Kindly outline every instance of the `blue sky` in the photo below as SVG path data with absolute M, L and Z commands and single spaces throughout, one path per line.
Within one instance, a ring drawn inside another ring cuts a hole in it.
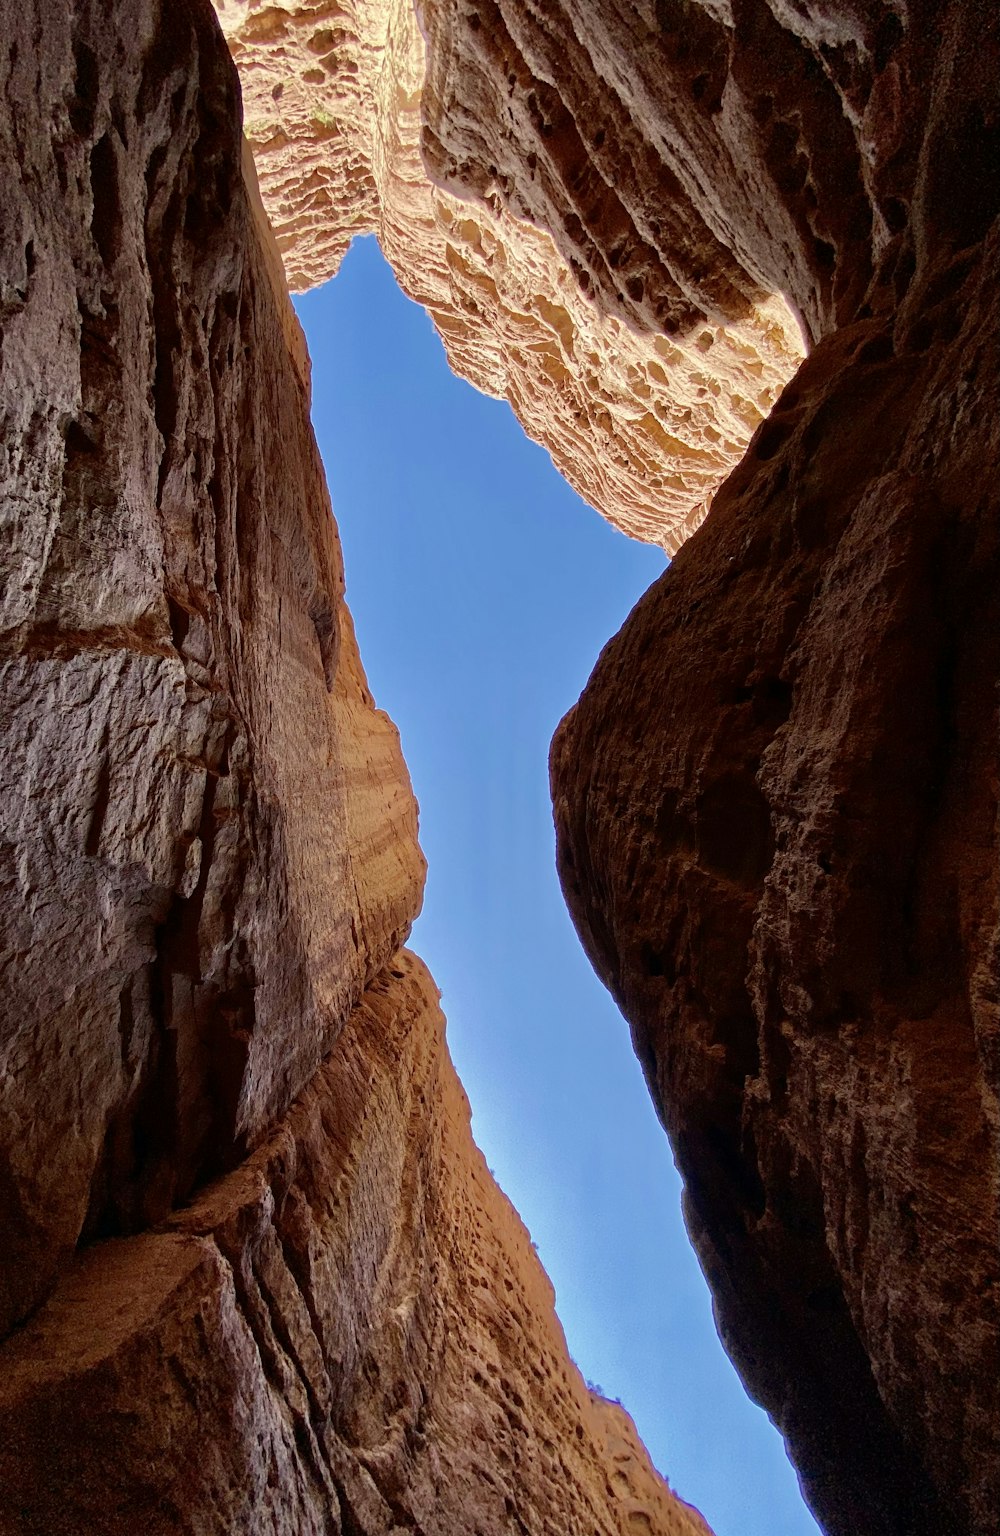
M 373 694 L 398 724 L 421 812 L 421 841 L 430 864 L 425 905 L 410 942 L 430 966 L 442 991 L 451 1051 L 472 1103 L 474 1135 L 530 1230 L 554 1284 L 570 1350 L 587 1379 L 628 1407 L 656 1463 L 680 1494 L 701 1509 L 718 1536 L 814 1536 L 818 1528 L 803 1505 L 780 1438 L 745 1394 L 715 1335 L 708 1292 L 683 1230 L 677 1174 L 630 1046 L 627 1026 L 589 967 L 566 912 L 556 876 L 546 754 L 555 725 L 580 694 L 599 651 L 665 564 L 663 553 L 619 535 L 568 488 L 542 449 L 527 440 L 508 406 L 485 398 L 451 374 L 428 316 L 402 296 L 373 238 L 355 242 L 336 280 L 295 302 L 313 354 L 314 421 L 343 542 L 349 600 Z

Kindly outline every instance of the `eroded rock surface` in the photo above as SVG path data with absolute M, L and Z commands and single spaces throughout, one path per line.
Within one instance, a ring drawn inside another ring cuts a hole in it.
M 912 148 L 906 232 L 853 320 L 841 318 L 786 390 L 702 526 L 610 643 L 553 745 L 552 774 L 562 884 L 588 953 L 622 1007 L 685 1180 L 688 1224 L 712 1287 L 722 1336 L 748 1384 L 783 1429 L 810 1500 L 828 1532 L 990 1536 L 1000 1504 L 998 1113 L 998 583 L 998 226 L 982 196 L 988 140 L 970 146 L 967 124 L 989 121 L 988 68 L 997 68 L 995 30 L 983 29 L 967 80 L 954 76 L 955 44 L 976 8 L 954 7 L 941 19 L 941 53 L 914 17 L 908 59 L 922 58 L 938 90 L 899 131 Z M 876 137 L 867 161 L 875 182 L 894 145 Z M 824 29 L 806 17 L 800 28 L 810 46 Z
M 917 0 L 890 6 L 858 0 L 613 0 L 600 6 L 577 0 L 416 0 L 427 42 L 423 148 L 434 178 L 502 205 L 548 229 L 585 287 L 609 310 L 669 333 L 696 330 L 703 314 L 739 315 L 763 292 L 784 294 L 813 340 L 855 317 L 861 305 L 888 310 L 929 243 L 958 249 L 984 235 L 996 199 L 996 52 L 994 8 L 975 0 L 930 7 Z
M 399 946 L 419 905 L 423 870 L 414 805 L 394 728 L 369 697 L 344 602 L 340 552 L 308 416 L 308 362 L 241 145 L 237 77 L 207 0 L 79 0 L 70 7 L 0 0 L 0 421 L 4 567 L 2 649 L 0 1152 L 0 1530 L 6 1536 L 291 1533 L 564 1532 L 706 1536 L 707 1527 L 654 1472 L 626 1414 L 589 1393 L 567 1355 L 548 1284 L 525 1232 L 471 1142 L 467 1106 L 447 1057 L 433 983 Z
M 446 1052 L 434 986 L 421 964 L 404 952 L 369 989 L 328 1059 L 281 1125 L 248 1161 L 155 1233 L 99 1245 L 79 1258 L 44 1309 L 0 1351 L 0 1479 L 9 1512 L 0 1529 L 59 1536 L 99 1530 L 113 1536 L 186 1532 L 325 1533 L 587 1531 L 606 1536 L 708 1536 L 708 1527 L 654 1475 L 625 1411 L 590 1394 L 568 1357 L 550 1289 L 525 1229 L 495 1184 L 470 1136 L 468 1106 Z M 40 1476 L 56 1433 L 60 1450 L 49 1476 Z
M 371 706 L 345 607 L 340 554 L 311 428 L 287 292 L 277 291 L 241 174 L 237 86 L 210 10 L 79 4 L 58 24 L 47 4 L 3 8 L 1 172 L 5 193 L 0 286 L 4 588 L 2 625 L 3 1101 L 0 1187 L 7 1216 L 0 1292 L 0 1327 L 34 1307 L 77 1239 L 145 1226 L 258 1138 L 315 1071 L 365 984 L 395 952 L 418 905 L 422 879 L 415 810 L 394 727 Z
M 334 6 L 302 0 L 259 6 L 248 0 L 217 0 L 219 15 L 241 74 L 247 122 L 267 207 L 293 289 L 307 288 L 333 275 L 353 235 L 375 230 L 405 292 L 429 309 L 455 369 L 487 393 L 508 398 L 528 433 L 548 448 L 557 467 L 586 499 L 626 532 L 674 550 L 698 524 L 715 489 L 735 462 L 801 355 L 800 333 L 786 305 L 727 256 L 735 280 L 715 279 L 706 266 L 723 251 L 717 240 L 692 258 L 717 296 L 703 307 L 688 304 L 681 324 L 629 298 L 634 276 L 625 272 L 611 303 L 599 308 L 579 279 L 587 274 L 551 239 L 559 221 L 527 222 L 495 167 L 448 190 L 429 178 L 421 151 L 422 119 L 452 110 L 454 92 L 442 102 L 424 86 L 428 62 L 411 0 L 347 0 Z M 498 53 L 484 102 L 477 75 L 460 60 L 461 89 L 490 113 L 509 87 Z M 690 199 L 676 209 L 676 227 L 696 218 Z M 522 173 L 535 179 L 534 153 Z M 483 18 L 486 40 L 495 18 Z M 684 264 L 687 246 L 671 257 Z

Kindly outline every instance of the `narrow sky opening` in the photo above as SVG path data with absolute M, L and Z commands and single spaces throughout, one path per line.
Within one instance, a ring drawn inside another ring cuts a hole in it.
M 578 696 L 601 649 L 666 562 L 661 551 L 628 541 L 576 497 L 504 404 L 487 399 L 452 375 L 428 316 L 403 297 L 373 238 L 355 242 L 335 281 L 297 301 L 314 364 L 314 420 L 344 547 L 348 600 L 374 697 L 397 723 L 421 810 L 421 842 L 430 864 L 425 905 L 410 942 L 428 963 L 442 991 L 452 1053 L 473 1107 L 473 1129 L 489 1163 L 528 1226 L 555 1287 L 570 1350 L 587 1379 L 630 1410 L 657 1466 L 722 1536 L 816 1536 L 779 1436 L 746 1396 L 716 1337 L 707 1289 L 682 1228 L 679 1181 L 619 1013 L 591 970 L 568 918 L 557 881 L 547 777 L 547 748 L 557 722 Z

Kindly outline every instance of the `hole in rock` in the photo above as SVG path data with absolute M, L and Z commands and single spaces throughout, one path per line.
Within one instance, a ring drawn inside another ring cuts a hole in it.
M 335 281 L 296 301 L 313 357 L 314 418 L 344 549 L 347 592 L 372 693 L 397 724 L 421 811 L 421 840 L 429 867 L 424 910 L 409 942 L 429 965 L 442 992 L 450 1046 L 473 1107 L 473 1129 L 487 1161 L 526 1222 L 553 1283 L 568 1345 L 583 1374 L 630 1410 L 654 1460 L 679 1493 L 702 1510 L 718 1536 L 814 1536 L 817 1527 L 803 1505 L 779 1436 L 745 1394 L 715 1335 L 708 1293 L 682 1226 L 678 1179 L 620 1015 L 590 969 L 566 911 L 555 872 L 546 758 L 552 733 L 585 684 L 597 654 L 665 563 L 661 550 L 628 541 L 576 497 L 504 404 L 485 398 L 451 374 L 428 316 L 402 296 L 373 239 L 356 241 Z

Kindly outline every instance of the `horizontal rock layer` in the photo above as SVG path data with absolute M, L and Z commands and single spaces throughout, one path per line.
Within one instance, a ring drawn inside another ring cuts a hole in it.
M 707 1526 L 653 1474 L 627 1413 L 589 1392 L 568 1358 L 551 1291 L 525 1230 L 471 1141 L 468 1106 L 449 1061 L 433 982 L 405 951 L 368 991 L 328 1059 L 289 1114 L 252 1157 L 157 1232 L 101 1244 L 78 1258 L 42 1311 L 0 1350 L 0 1531 L 63 1536 L 100 1529 L 110 1536 L 221 1531 L 266 1533 L 547 1532 L 583 1529 L 605 1536 L 707 1536 Z
M 591 302 L 601 291 L 551 237 L 560 225 L 544 216 L 538 225 L 518 216 L 502 176 L 474 178 L 483 199 L 469 202 L 465 185 L 447 190 L 428 177 L 421 154 L 422 119 L 442 107 L 424 86 L 428 60 L 410 0 L 349 0 L 342 5 L 285 0 L 262 9 L 246 0 L 216 0 L 220 18 L 240 71 L 248 125 L 266 206 L 294 289 L 307 288 L 333 275 L 353 235 L 374 230 L 405 291 L 431 313 L 454 369 L 483 390 L 509 400 L 526 430 L 550 451 L 556 466 L 585 498 L 626 532 L 674 550 L 698 524 L 715 489 L 738 458 L 801 354 L 800 335 L 787 306 L 726 257 L 736 278 L 702 306 L 688 305 L 679 323 L 628 298 L 629 274 L 603 308 Z M 509 95 L 504 65 L 490 56 L 494 91 Z M 676 210 L 677 227 L 697 218 L 689 199 Z M 525 179 L 543 176 L 544 156 L 533 155 Z M 717 241 L 694 259 L 702 265 L 721 256 Z M 460 88 L 468 92 L 474 77 L 463 67 Z M 593 131 L 611 131 L 602 116 Z

